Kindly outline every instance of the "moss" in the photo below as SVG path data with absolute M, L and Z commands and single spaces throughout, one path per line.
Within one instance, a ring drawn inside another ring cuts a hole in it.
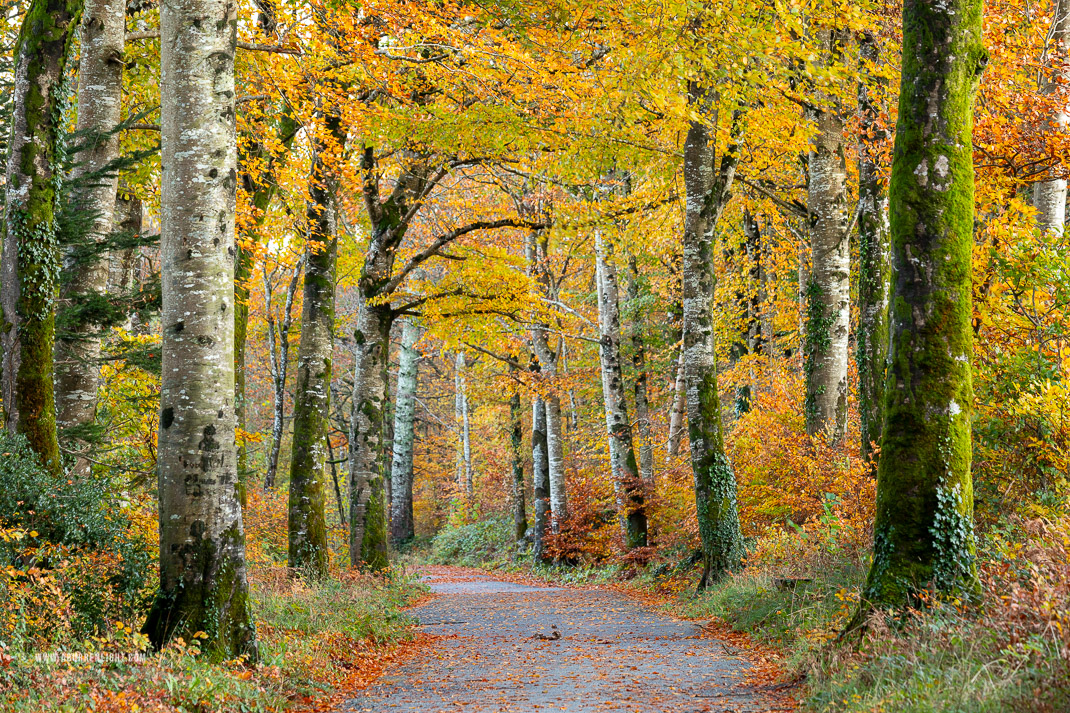
M 257 657 L 256 631 L 249 604 L 249 594 L 244 561 L 244 537 L 239 524 L 235 524 L 217 538 L 199 537 L 194 544 L 183 545 L 181 554 L 184 565 L 182 577 L 169 588 L 160 588 L 143 629 L 157 650 L 177 636 L 192 642 L 197 631 L 204 634 L 202 649 L 214 660 L 222 660 L 244 655 L 253 659 Z
M 956 596 L 978 591 L 972 528 L 971 417 L 973 399 L 970 360 L 972 352 L 971 316 L 973 223 L 972 100 L 985 55 L 980 43 L 980 0 L 956 0 L 948 6 L 914 4 L 904 11 L 904 66 L 891 185 L 891 231 L 896 279 L 881 455 L 879 466 L 874 560 L 864 593 L 867 605 L 901 607 L 913 603 L 923 589 Z
M 725 451 L 716 370 L 705 376 L 699 386 L 699 418 L 689 418 L 689 433 L 692 445 L 692 464 L 694 473 L 697 517 L 704 558 L 703 576 L 700 589 L 715 582 L 741 566 L 744 550 L 737 505 L 737 490 L 735 476 Z

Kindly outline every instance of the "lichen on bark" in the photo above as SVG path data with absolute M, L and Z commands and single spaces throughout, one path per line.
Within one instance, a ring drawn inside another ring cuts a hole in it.
M 883 430 L 878 476 L 874 561 L 865 586 L 857 624 L 871 607 L 903 607 L 916 603 L 923 589 L 949 596 L 970 596 L 979 591 L 972 530 L 971 421 L 973 402 L 971 375 L 972 260 L 974 203 L 972 127 L 974 93 L 987 57 L 981 42 L 981 0 L 910 0 L 903 6 L 904 56 L 890 191 L 892 248 L 895 279 Z

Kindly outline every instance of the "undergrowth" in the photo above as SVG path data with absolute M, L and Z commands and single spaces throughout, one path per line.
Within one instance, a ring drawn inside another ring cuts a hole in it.
M 427 589 L 404 571 L 385 578 L 350 575 L 313 584 L 290 578 L 284 569 L 256 569 L 251 577 L 261 661 L 255 664 L 240 659 L 215 664 L 200 655 L 198 639 L 174 641 L 158 654 L 150 653 L 145 637 L 121 622 L 107 633 L 72 646 L 35 655 L 4 656 L 0 670 L 0 710 L 16 712 L 43 711 L 181 711 L 189 713 L 271 711 L 309 704 L 312 699 L 337 689 L 348 690 L 374 679 L 382 663 L 383 653 L 392 645 L 412 638 L 411 619 L 401 609 Z

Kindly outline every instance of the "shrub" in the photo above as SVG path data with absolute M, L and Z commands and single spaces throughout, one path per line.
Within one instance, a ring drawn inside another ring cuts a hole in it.
M 56 479 L 41 468 L 23 436 L 1 433 L 0 440 L 0 561 L 6 573 L 0 581 L 0 606 L 5 614 L 0 622 L 0 637 L 19 646 L 32 642 L 47 643 L 69 636 L 79 639 L 94 635 L 114 622 L 141 618 L 155 585 L 151 579 L 155 571 L 148 541 L 138 531 L 137 510 L 108 478 L 95 475 L 76 479 Z
M 514 543 L 511 523 L 503 519 L 490 519 L 477 522 L 444 528 L 434 537 L 431 547 L 431 561 L 441 564 L 459 564 L 467 566 L 475 566 L 500 562 L 506 559 Z

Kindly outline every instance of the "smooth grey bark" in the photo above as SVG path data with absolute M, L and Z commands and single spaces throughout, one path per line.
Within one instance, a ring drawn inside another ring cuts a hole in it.
M 612 256 L 612 246 L 607 243 L 600 228 L 595 230 L 596 281 L 597 285 L 600 340 L 599 345 L 599 356 L 607 436 L 612 474 L 617 493 L 618 511 L 622 526 L 625 543 L 628 548 L 645 547 L 647 543 L 647 521 L 644 503 L 644 485 L 636 460 L 631 421 L 628 414 L 620 352 L 621 333 L 620 322 L 619 289 L 617 269 Z
M 454 420 L 457 440 L 456 447 L 456 482 L 459 487 L 463 487 L 466 499 L 470 504 L 474 495 L 473 471 L 469 406 L 465 373 L 466 365 L 466 358 L 463 352 L 458 352 L 455 358 L 455 403 Z
M 1064 91 L 1070 81 L 1070 4 L 1070 0 L 1054 0 L 1052 23 L 1049 30 L 1047 46 L 1040 75 L 1040 89 L 1045 95 Z M 1061 237 L 1065 230 L 1067 188 L 1066 167 L 1059 166 L 1049 170 L 1046 179 L 1033 184 L 1033 203 L 1037 213 L 1037 227 L 1041 232 Z M 1064 102 L 1049 120 L 1047 130 L 1053 134 L 1065 132 L 1070 119 L 1068 108 Z
M 886 138 L 886 132 L 878 126 L 879 110 L 870 87 L 879 88 L 884 83 L 877 72 L 870 71 L 880 60 L 878 42 L 871 32 L 863 32 L 858 43 L 865 73 L 858 87 L 858 115 L 860 130 L 858 154 L 859 194 L 858 221 L 859 243 L 859 271 L 858 282 L 859 322 L 857 332 L 856 362 L 859 375 L 859 408 L 861 439 L 861 455 L 867 462 L 874 459 L 874 445 L 880 443 L 883 425 L 884 390 L 886 378 L 891 290 L 891 255 L 888 193 L 878 160 L 880 145 Z M 877 463 L 873 460 L 871 473 L 876 476 Z
M 687 406 L 686 393 L 687 389 L 686 384 L 685 351 L 682 346 L 677 361 L 673 392 L 673 398 L 670 413 L 669 428 L 667 446 L 667 452 L 670 457 L 678 455 L 684 432 L 684 421 Z
M 715 127 L 719 116 L 716 97 L 692 81 L 688 88 L 688 102 L 696 111 L 712 115 L 708 121 L 692 119 L 684 144 L 684 179 L 686 195 L 683 243 L 684 362 L 686 377 L 688 424 L 695 489 L 697 519 L 703 548 L 703 573 L 699 585 L 701 590 L 740 566 L 744 552 L 737 507 L 736 479 L 724 447 L 724 435 L 717 379 L 717 357 L 713 310 L 716 279 L 714 268 L 713 239 L 721 215 L 728 200 L 735 175 L 739 113 L 735 112 L 732 119 L 732 139 L 718 162 Z
M 805 419 L 808 435 L 825 434 L 831 442 L 841 441 L 846 429 L 848 384 L 847 379 L 850 318 L 850 262 L 846 158 L 844 136 L 844 119 L 839 100 L 831 96 L 819 95 L 817 101 L 822 105 L 808 112 L 817 130 L 811 141 L 808 159 L 808 205 L 811 248 L 811 270 L 806 292 L 806 333 L 804 342 L 806 383 Z M 819 35 L 825 62 L 836 62 L 842 54 L 845 32 L 837 29 L 821 29 Z
M 5 424 L 8 431 L 22 433 L 52 476 L 63 476 L 57 429 L 53 374 L 55 317 L 55 292 L 59 276 L 59 249 L 56 232 L 56 214 L 58 150 L 63 118 L 60 93 L 70 47 L 82 9 L 79 0 L 33 0 L 26 8 L 15 49 L 11 129 L 5 174 L 5 206 L 3 243 L 0 261 L 0 298 L 4 327 L 0 334 L 4 354 L 0 381 Z
M 272 438 L 264 481 L 264 488 L 274 488 L 276 484 L 279 460 L 285 433 L 285 404 L 290 354 L 290 330 L 292 326 L 293 305 L 302 270 L 303 261 L 299 261 L 292 270 L 285 295 L 281 317 L 276 313 L 273 299 L 274 289 L 274 276 L 269 274 L 266 264 L 262 265 L 263 283 L 267 329 L 267 341 L 269 352 L 269 372 L 272 380 L 273 398 Z
M 654 482 L 654 462 L 648 390 L 648 375 L 646 363 L 646 350 L 643 335 L 643 325 L 639 307 L 640 302 L 638 265 L 634 256 L 629 256 L 629 262 L 627 286 L 627 296 L 632 314 L 628 329 L 629 339 L 631 343 L 633 367 L 636 373 L 633 391 L 636 413 L 636 423 L 639 435 L 639 467 L 641 479 L 648 489 Z
M 418 372 L 420 353 L 415 347 L 424 332 L 418 322 L 408 318 L 403 325 L 395 399 L 391 479 L 391 538 L 394 543 L 406 542 L 414 538 L 413 491 L 413 472 L 415 401 L 418 383 Z
M 81 44 L 78 83 L 77 131 L 86 137 L 87 145 L 78 155 L 78 162 L 72 172 L 72 180 L 81 184 L 73 199 L 81 210 L 92 216 L 88 239 L 103 242 L 113 229 L 118 181 L 117 171 L 105 171 L 119 158 L 119 137 L 115 129 L 121 119 L 123 55 L 125 40 L 125 2 L 121 0 L 85 0 L 81 26 Z M 101 338 L 99 325 L 87 320 L 80 320 L 56 343 L 55 376 L 57 425 L 60 430 L 90 425 L 95 418 L 99 385 Z M 105 253 L 99 252 L 75 264 L 68 255 L 65 261 L 70 277 L 62 293 L 63 301 L 75 303 L 103 299 L 106 293 L 110 264 Z M 75 452 L 74 474 L 79 477 L 88 473 L 91 464 L 84 456 L 92 446 L 82 438 L 67 437 L 66 448 Z
M 549 496 L 552 515 L 552 527 L 556 530 L 560 523 L 567 519 L 567 497 L 564 466 L 564 453 L 561 400 L 559 394 L 551 390 L 542 400 L 545 411 L 545 431 L 549 478 Z M 544 232 L 530 234 L 527 241 L 527 253 L 529 273 L 533 278 L 543 298 L 551 298 L 552 287 L 549 271 L 546 265 L 548 238 Z M 557 352 L 549 346 L 548 325 L 535 321 L 531 329 L 531 339 L 533 350 L 540 366 L 539 372 L 542 378 L 552 383 L 558 372 Z
M 536 560 L 545 559 L 545 536 L 549 529 L 550 521 L 549 466 L 546 442 L 546 410 L 542 398 L 536 395 L 532 397 L 532 454 L 534 522 L 533 551 Z
M 205 632 L 204 649 L 219 658 L 257 654 L 255 628 L 249 605 L 242 514 L 236 490 L 238 482 L 235 435 L 233 332 L 236 178 L 234 55 L 236 46 L 237 6 L 228 0 L 176 0 L 161 4 L 161 129 L 163 170 L 161 188 L 162 358 L 158 452 L 159 474 L 160 589 L 144 628 L 157 648 L 178 634 L 190 640 L 195 632 Z

